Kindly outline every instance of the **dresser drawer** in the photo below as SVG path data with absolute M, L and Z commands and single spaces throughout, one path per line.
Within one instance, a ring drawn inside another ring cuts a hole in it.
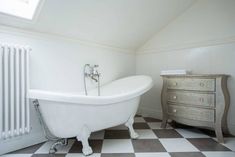
M 207 109 L 197 108 L 189 107 L 174 105 L 169 105 L 168 108 L 168 114 L 173 116 L 187 118 L 185 119 L 197 120 L 201 121 L 214 122 L 214 110 L 212 109 Z
M 188 90 L 192 90 L 207 91 L 211 91 L 211 92 L 215 91 L 215 79 L 208 79 L 192 78 L 169 78 L 171 79 L 167 79 L 167 88 L 170 89 L 175 89 Z
M 177 103 L 186 104 L 196 106 L 200 106 L 214 108 L 215 106 L 215 95 L 213 94 L 207 94 L 187 92 L 168 92 L 167 95 L 167 100 L 168 102 Z

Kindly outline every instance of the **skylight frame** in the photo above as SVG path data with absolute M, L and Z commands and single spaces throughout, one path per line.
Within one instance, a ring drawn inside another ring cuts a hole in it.
M 8 17 L 11 19 L 25 20 L 29 21 L 33 21 L 38 15 L 41 9 L 41 7 L 44 2 L 44 0 L 0 0 L 0 16 L 5 17 L 3 16 Z M 12 4 L 15 6 L 10 6 Z

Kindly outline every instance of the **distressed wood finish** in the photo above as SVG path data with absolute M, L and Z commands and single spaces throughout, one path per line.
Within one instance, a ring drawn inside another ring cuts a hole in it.
M 193 120 L 196 120 L 209 122 L 213 122 L 215 121 L 214 116 L 214 110 L 208 109 L 199 108 L 189 107 L 182 106 L 176 105 L 170 105 L 169 103 L 168 110 L 168 114 L 171 115 L 185 118 Z
M 163 114 L 163 119 L 161 127 L 165 129 L 168 119 L 171 119 L 180 123 L 199 127 L 203 127 L 215 130 L 216 135 L 219 142 L 224 143 L 222 131 L 228 133 L 227 124 L 227 114 L 229 106 L 230 100 L 229 94 L 227 86 L 227 81 L 228 75 L 221 74 L 211 75 L 162 75 L 163 79 L 163 86 L 161 95 L 161 99 Z
M 193 105 L 193 106 L 197 107 L 214 108 L 215 106 L 215 94 L 213 93 L 207 94 L 209 93 L 204 93 L 186 92 L 178 92 L 172 91 L 174 92 L 167 92 L 167 101 L 170 103 L 176 103 L 183 104 L 191 106 Z
M 167 88 L 170 89 L 188 90 L 203 91 L 215 91 L 215 79 L 205 78 L 192 78 L 188 79 L 187 77 L 183 78 L 168 78 L 167 83 Z

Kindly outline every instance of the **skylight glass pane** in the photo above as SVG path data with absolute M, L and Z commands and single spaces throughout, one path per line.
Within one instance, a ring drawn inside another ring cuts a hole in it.
M 27 19 L 32 19 L 36 10 L 37 7 L 40 0 L 0 0 L 0 12 L 11 15 Z

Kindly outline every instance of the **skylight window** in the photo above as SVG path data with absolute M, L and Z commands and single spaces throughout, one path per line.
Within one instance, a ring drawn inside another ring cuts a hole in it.
M 34 15 L 40 0 L 0 0 L 0 12 L 3 13 L 19 17 L 31 20 L 33 19 Z

